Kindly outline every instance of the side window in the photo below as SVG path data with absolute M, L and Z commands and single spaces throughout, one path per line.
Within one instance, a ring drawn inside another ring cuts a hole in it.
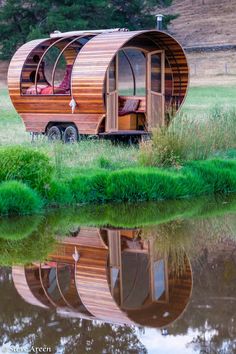
M 54 94 L 65 95 L 70 95 L 71 87 L 71 76 L 73 64 L 80 50 L 93 36 L 62 38 L 56 40 L 52 39 L 47 40 L 33 50 L 28 57 L 23 67 L 21 75 L 21 95 L 50 95 Z

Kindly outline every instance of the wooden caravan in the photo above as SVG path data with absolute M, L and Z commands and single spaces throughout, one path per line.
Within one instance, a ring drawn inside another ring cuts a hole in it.
M 12 268 L 13 280 L 18 293 L 30 304 L 47 308 L 53 307 L 63 316 L 100 320 L 111 323 L 131 325 L 133 324 L 158 328 L 169 325 L 182 314 L 188 303 L 192 288 L 192 276 L 191 267 L 187 256 L 183 257 L 182 272 L 176 272 L 172 269 L 170 261 L 166 255 L 159 255 L 153 252 L 152 240 L 142 240 L 139 236 L 140 230 L 102 230 L 95 228 L 81 228 L 76 237 L 68 237 L 59 241 L 55 252 L 49 256 L 47 262 Z
M 35 133 L 47 133 L 51 139 L 62 139 L 68 141 L 77 139 L 79 134 L 84 135 L 138 135 L 150 132 L 152 128 L 163 125 L 168 123 L 169 116 L 174 114 L 180 107 L 185 97 L 188 85 L 189 70 L 186 57 L 182 47 L 176 40 L 167 33 L 155 30 L 130 31 L 116 30 L 70 32 L 53 34 L 50 38 L 31 41 L 20 47 L 13 57 L 9 67 L 8 76 L 9 93 L 15 108 L 24 121 L 27 131 Z

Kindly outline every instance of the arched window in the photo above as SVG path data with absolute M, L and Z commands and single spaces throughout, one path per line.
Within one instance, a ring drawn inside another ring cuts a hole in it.
M 73 64 L 76 58 L 78 53 L 84 44 L 92 37 L 90 36 L 83 37 L 83 36 L 72 38 L 62 38 L 55 40 L 47 40 L 41 45 L 34 49 L 27 59 L 22 70 L 21 83 L 21 93 L 24 95 L 51 95 L 55 94 L 64 95 L 70 95 L 71 89 L 71 76 Z
M 119 95 L 124 96 L 133 96 L 134 94 L 134 79 L 132 71 L 132 68 L 130 64 L 126 54 L 124 50 L 120 50 L 118 54 L 118 91 Z
M 144 54 L 141 50 L 133 48 L 125 48 L 119 51 L 119 67 L 118 71 L 119 85 L 118 84 L 119 90 L 119 95 L 130 96 L 141 96 L 146 94 L 146 59 Z

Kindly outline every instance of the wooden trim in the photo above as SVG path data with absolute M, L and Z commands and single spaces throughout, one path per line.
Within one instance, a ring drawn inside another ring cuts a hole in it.
M 55 41 L 50 45 L 49 46 L 44 52 L 41 57 L 38 63 L 35 76 L 35 85 L 36 95 L 38 95 L 37 88 L 37 80 L 38 82 L 37 78 L 40 66 L 42 62 L 42 61 L 49 50 L 56 44 L 64 40 L 65 40 L 65 38 L 61 38 Z
M 84 37 L 85 36 L 80 36 L 78 37 L 77 37 L 72 40 L 62 49 L 57 58 L 53 67 L 52 76 L 52 94 L 56 94 L 54 92 L 54 85 L 55 73 L 57 65 L 61 57 L 64 52 L 68 47 L 79 39 Z M 72 86 L 70 82 L 70 87 Z M 71 90 L 70 88 L 70 92 L 71 94 Z M 76 60 L 76 57 L 75 58 Z M 70 80 L 71 82 L 71 79 Z
M 59 292 L 61 296 L 61 297 L 65 303 L 69 308 L 73 308 L 73 306 L 71 306 L 71 304 L 67 301 L 62 292 L 59 281 L 58 274 L 58 263 L 59 265 L 62 264 L 69 266 L 68 265 L 68 264 L 57 262 L 56 263 L 56 281 Z
M 118 67 L 118 56 L 117 54 L 114 58 L 115 72 L 115 89 L 114 91 L 110 91 L 110 77 L 109 79 L 110 65 L 114 62 L 112 61 L 110 64 L 107 70 L 106 75 L 106 86 L 107 90 L 106 95 L 106 114 L 105 131 L 107 132 L 114 131 L 118 131 L 118 74 L 119 76 Z M 107 111 L 110 109 L 109 104 L 109 100 L 112 99 L 112 107 L 111 112 Z M 113 124 L 111 124 L 115 119 L 115 125 L 114 127 L 110 126 Z M 108 117 L 111 115 L 112 119 Z
M 150 132 L 150 119 L 153 115 L 151 106 L 152 104 L 152 95 L 161 97 L 161 115 L 160 119 L 161 123 L 161 126 L 164 125 L 165 119 L 165 51 L 163 50 L 156 50 L 158 51 L 153 51 L 148 53 L 147 56 L 147 99 L 146 97 L 147 103 L 147 113 L 148 129 Z M 152 91 L 151 86 L 151 59 L 152 55 L 156 55 L 154 54 L 161 54 L 161 92 L 158 92 Z
M 52 306 L 53 305 L 55 307 L 57 307 L 57 304 L 51 299 L 46 290 L 43 282 L 42 276 L 42 272 L 41 263 L 39 265 L 39 276 L 41 285 L 45 295 Z

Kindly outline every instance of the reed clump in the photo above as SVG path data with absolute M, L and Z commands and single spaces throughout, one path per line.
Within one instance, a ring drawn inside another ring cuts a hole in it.
M 224 110 L 216 107 L 202 119 L 195 120 L 194 117 L 184 114 L 180 115 L 173 119 L 169 127 L 163 127 L 158 129 L 154 129 L 152 133 L 152 140 L 140 144 L 139 163 L 143 166 L 161 166 L 161 167 L 182 165 L 185 161 L 196 160 L 204 160 L 227 151 L 236 149 L 236 109 Z

